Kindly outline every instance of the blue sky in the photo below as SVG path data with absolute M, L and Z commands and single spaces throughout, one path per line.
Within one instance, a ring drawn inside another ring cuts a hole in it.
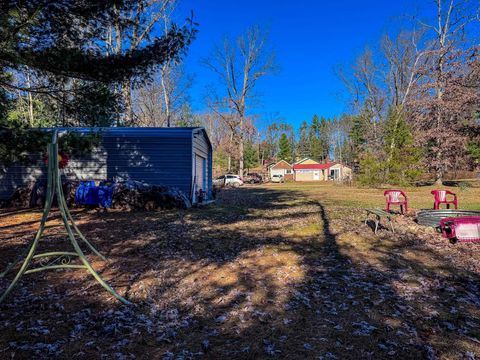
M 297 127 L 304 120 L 310 120 L 314 113 L 328 117 L 339 115 L 348 109 L 343 86 L 335 74 L 335 68 L 339 66 L 348 66 L 367 45 L 376 46 L 382 35 L 405 22 L 406 6 L 409 1 L 379 0 L 334 0 L 330 1 L 318 0 L 278 1 L 256 0 L 239 0 L 235 1 L 221 0 L 181 0 L 178 14 L 188 14 L 189 10 L 194 10 L 194 20 L 199 23 L 199 31 L 197 39 L 193 43 L 185 60 L 185 71 L 195 76 L 194 84 L 190 92 L 192 104 L 195 111 L 205 110 L 204 99 L 207 86 L 216 82 L 215 76 L 200 63 L 201 59 L 208 56 L 215 44 L 221 42 L 225 35 L 234 37 L 242 33 L 251 25 L 258 24 L 269 29 L 271 46 L 275 49 L 280 70 L 278 74 L 260 79 L 256 92 L 260 95 L 261 103 L 253 111 L 261 116 L 258 126 L 265 125 L 274 113 Z

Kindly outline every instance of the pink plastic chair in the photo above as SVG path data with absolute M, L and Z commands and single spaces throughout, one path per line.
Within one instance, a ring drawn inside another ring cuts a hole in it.
M 446 204 L 446 208 L 448 209 L 450 208 L 450 204 L 454 204 L 455 209 L 458 209 L 458 202 L 456 194 L 448 190 L 434 190 L 430 192 L 432 193 L 430 194 L 434 195 L 434 209 L 437 210 L 439 209 L 441 204 Z M 453 199 L 448 200 L 447 195 L 453 196 Z
M 386 196 L 386 211 L 390 213 L 390 206 L 393 205 L 399 205 L 401 213 L 403 214 L 408 212 L 408 200 L 406 194 L 401 190 L 387 190 L 384 192 L 384 196 Z

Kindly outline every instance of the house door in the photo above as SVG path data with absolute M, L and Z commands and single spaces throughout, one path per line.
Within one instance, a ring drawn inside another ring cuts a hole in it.
M 207 190 L 206 185 L 206 159 L 196 154 L 195 159 L 195 192 L 201 189 L 205 191 Z
M 319 170 L 315 170 L 313 173 L 313 180 L 320 180 L 320 172 Z
M 339 180 L 340 176 L 340 169 L 331 169 L 330 171 L 330 175 L 332 180 Z

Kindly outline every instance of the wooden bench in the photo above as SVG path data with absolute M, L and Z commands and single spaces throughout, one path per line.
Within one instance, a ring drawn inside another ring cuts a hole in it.
M 377 234 L 378 227 L 382 218 L 383 217 L 387 219 L 391 227 L 393 233 L 395 233 L 392 220 L 392 214 L 389 213 L 381 209 L 373 208 L 368 208 L 367 210 L 366 208 L 367 216 L 365 220 L 365 222 L 366 226 L 370 216 L 370 215 L 374 215 L 375 217 L 374 222 L 375 220 L 375 226 L 374 233 Z

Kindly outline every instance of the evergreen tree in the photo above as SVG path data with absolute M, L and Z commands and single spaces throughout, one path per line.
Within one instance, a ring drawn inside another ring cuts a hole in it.
M 480 142 L 470 141 L 467 145 L 467 151 L 470 158 L 473 163 L 474 166 L 478 166 L 480 163 Z
M 191 107 L 189 103 L 184 103 L 180 109 L 178 118 L 175 122 L 175 126 L 180 127 L 195 127 L 202 126 L 201 121 L 193 112 Z
M 319 143 L 320 153 L 321 160 L 326 161 L 329 157 L 330 147 L 329 145 L 330 141 L 329 126 L 329 122 L 323 117 L 322 117 L 319 123 L 318 138 Z
M 384 127 L 384 148 L 380 150 L 380 154 L 369 150 L 361 155 L 359 181 L 364 185 L 378 185 L 382 183 L 394 185 L 408 185 L 415 181 L 420 176 L 422 172 L 419 164 L 422 156 L 421 151 L 414 145 L 414 138 L 404 117 L 404 113 L 395 109 L 390 109 L 387 116 Z
M 11 104 L 11 107 L 6 118 L 5 126 L 11 128 L 11 129 L 25 126 L 28 124 L 34 127 L 50 127 L 55 126 L 58 117 L 54 103 L 50 101 L 45 96 L 32 98 L 32 108 L 35 115 L 34 122 L 30 124 L 29 117 L 28 107 L 23 97 L 18 96 Z
M 312 122 L 310 127 L 309 136 L 310 157 L 318 162 L 322 160 L 323 151 L 322 146 L 320 142 L 320 121 L 317 115 L 313 115 Z
M 244 154 L 244 165 L 248 172 L 249 168 L 253 168 L 259 165 L 258 160 L 258 150 L 256 146 L 250 141 L 249 141 L 245 143 Z
M 292 148 L 291 143 L 288 137 L 285 133 L 282 133 L 282 134 L 279 141 L 279 156 L 278 154 L 279 159 L 286 160 L 284 161 L 291 162 L 292 160 Z
M 20 71 L 26 66 L 33 70 L 46 75 L 109 83 L 134 78 L 144 79 L 156 66 L 168 60 L 177 58 L 193 39 L 196 30 L 189 27 L 171 27 L 170 31 L 163 36 L 152 38 L 150 44 L 134 51 L 113 55 L 99 46 L 99 34 L 110 25 L 114 23 L 120 26 L 127 25 L 130 19 L 117 19 L 119 14 L 134 12 L 139 5 L 137 1 L 129 0 L 54 0 L 50 1 L 3 1 L 0 7 L 0 64 L 14 70 Z M 0 83 L 5 88 L 11 87 L 11 83 L 1 76 Z
M 416 180 L 421 173 L 419 163 L 421 159 L 421 151 L 414 145 L 414 138 L 406 121 L 403 112 L 396 109 L 389 110 L 385 125 L 385 152 L 387 156 L 385 163 L 385 182 L 391 184 L 406 185 Z
M 8 97 L 7 93 L 0 87 L 0 126 L 5 126 L 6 124 L 7 114 L 9 110 L 11 105 L 11 101 Z
M 383 182 L 383 178 L 384 170 L 383 164 L 379 161 L 377 155 L 370 151 L 367 151 L 359 155 L 360 157 L 358 180 L 361 185 L 368 186 L 377 186 Z
M 112 126 L 117 120 L 119 107 L 118 98 L 110 89 L 109 87 L 101 83 L 95 83 L 91 84 L 82 84 L 80 88 L 76 92 L 73 100 L 67 109 L 70 113 L 71 118 L 75 120 L 75 125 L 94 127 L 94 126 L 107 127 Z
M 298 141 L 296 151 L 297 149 L 297 156 L 301 159 L 312 156 L 310 155 L 309 134 L 309 127 L 306 121 L 303 121 L 299 129 L 299 139 Z
M 351 152 L 352 160 L 358 160 L 366 142 L 366 125 L 365 118 L 361 115 L 353 115 L 352 118 L 352 126 L 349 133 L 351 148 Z
M 290 143 L 291 147 L 291 162 L 292 162 L 296 161 L 298 156 L 297 151 L 297 145 L 295 141 L 295 133 L 293 127 L 290 127 L 289 138 Z

